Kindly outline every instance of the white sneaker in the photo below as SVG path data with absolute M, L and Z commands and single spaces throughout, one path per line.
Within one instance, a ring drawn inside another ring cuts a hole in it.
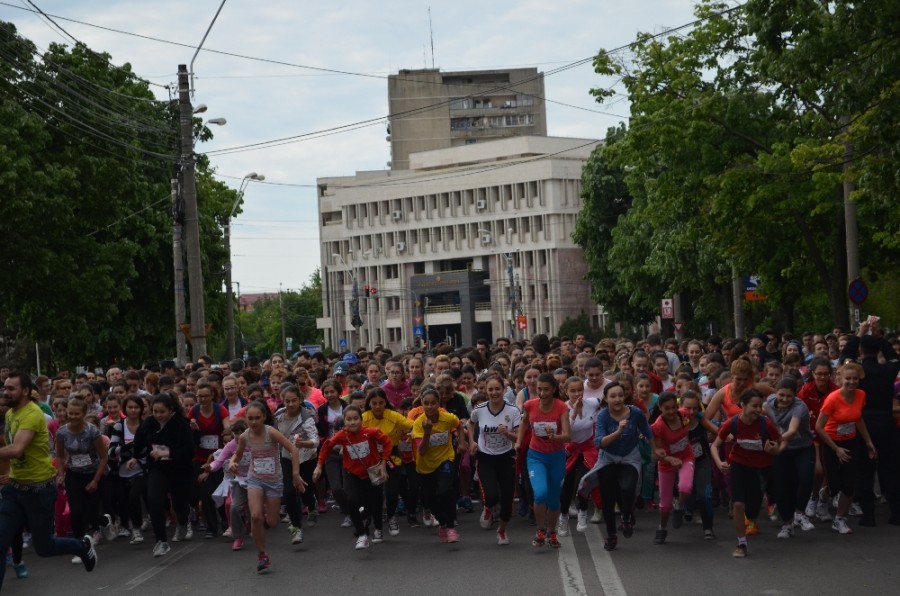
M 807 518 L 815 517 L 818 500 L 815 498 L 810 498 L 808 502 L 804 513 Z
M 145 541 L 141 529 L 134 529 L 131 533 L 131 538 L 128 544 L 141 544 Z
M 290 525 L 288 529 L 292 537 L 291 544 L 295 545 L 299 544 L 303 542 L 304 538 L 303 529 Z
M 481 528 L 486 530 L 490 529 L 492 521 L 492 511 L 485 506 L 479 520 Z
M 814 525 L 805 514 L 795 514 L 793 523 L 794 527 L 798 527 L 804 531 L 809 531 L 815 529 Z
M 152 552 L 153 557 L 160 557 L 165 555 L 170 552 L 171 548 L 168 542 L 158 541 L 155 545 Z
M 793 537 L 794 535 L 793 529 L 791 525 L 786 525 L 781 527 L 781 528 L 777 535 L 777 539 L 788 539 Z
M 377 544 L 381 543 L 384 541 L 383 536 L 383 531 L 381 530 L 376 529 L 373 534 L 372 543 Z
M 848 515 L 856 517 L 859 517 L 863 515 L 863 512 L 859 504 L 853 501 L 850 506 L 848 511 Z
M 352 526 L 352 521 L 350 517 L 351 516 L 345 516 L 341 524 L 342 529 L 343 528 L 347 528 Z
M 824 500 L 820 499 L 817 504 L 815 516 L 822 521 L 828 521 L 832 520 L 829 510 L 829 503 L 830 499 L 826 499 Z
M 106 520 L 107 524 L 101 528 L 103 536 L 107 542 L 111 542 L 115 540 L 118 536 L 118 529 L 115 523 L 114 524 L 111 517 L 108 513 L 103 516 Z
M 569 516 L 561 514 L 558 521 L 557 532 L 558 536 L 566 537 L 570 535 L 569 524 Z
M 589 523 L 600 524 L 602 520 L 602 514 L 600 510 L 595 508 L 592 516 Z
M 400 532 L 400 528 L 399 523 L 395 517 L 391 517 L 388 521 L 388 531 L 391 536 L 398 536 Z
M 568 513 L 569 517 L 576 517 L 578 513 L 577 504 L 573 501 L 568 510 Z
M 186 530 L 184 538 L 185 541 L 190 541 L 193 537 L 194 531 L 192 526 L 189 522 L 186 526 Z
M 837 532 L 841 534 L 852 534 L 852 529 L 848 525 L 845 518 L 841 517 L 835 517 L 832 523 L 832 530 Z
M 579 510 L 577 513 L 577 523 L 576 530 L 579 532 L 585 532 L 588 527 L 588 523 L 587 510 L 583 511 Z
M 119 526 L 118 533 L 118 537 L 129 538 L 131 535 L 131 531 L 125 526 L 120 524 Z
M 357 538 L 355 548 L 357 550 L 361 550 L 369 548 L 369 540 L 366 535 L 362 535 Z
M 71 563 L 74 565 L 82 564 L 83 561 L 82 561 L 81 557 L 77 556 L 75 556 L 71 559 Z
M 426 527 L 433 527 L 438 525 L 438 522 L 430 512 L 426 513 L 423 513 L 423 525 Z

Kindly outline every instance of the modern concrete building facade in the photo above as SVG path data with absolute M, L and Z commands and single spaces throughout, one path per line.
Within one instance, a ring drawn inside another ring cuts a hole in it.
M 532 68 L 523 69 L 446 72 L 431 69 L 423 70 L 403 70 L 388 78 L 389 111 L 389 138 L 391 146 L 391 168 L 395 170 L 410 169 L 409 155 L 413 153 L 447 148 L 516 136 L 546 136 L 547 129 L 543 74 Z
M 456 345 L 472 345 L 481 337 L 492 341 L 501 336 L 526 337 L 541 332 L 555 334 L 566 318 L 588 313 L 596 325 L 605 325 L 602 311 L 591 301 L 589 284 L 582 280 L 587 266 L 571 237 L 581 205 L 581 170 L 598 140 L 524 136 L 412 154 L 409 170 L 358 172 L 355 176 L 319 178 L 318 187 L 324 311 L 317 324 L 333 348 L 382 345 L 396 351 L 426 342 L 448 341 Z M 357 330 L 351 323 L 357 311 L 363 323 Z

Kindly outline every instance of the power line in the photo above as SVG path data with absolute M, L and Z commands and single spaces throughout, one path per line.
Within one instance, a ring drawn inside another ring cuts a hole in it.
M 156 206 L 165 201 L 171 201 L 171 195 L 166 195 L 157 201 L 150 204 L 139 210 L 127 215 L 120 219 L 115 221 L 103 228 L 94 231 L 86 235 L 85 237 L 90 237 L 107 230 L 111 228 Z

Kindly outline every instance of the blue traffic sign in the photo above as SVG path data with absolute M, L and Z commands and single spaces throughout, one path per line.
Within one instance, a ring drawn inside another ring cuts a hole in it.
M 867 286 L 861 278 L 856 278 L 849 284 L 848 293 L 849 299 L 856 305 L 862 305 L 867 299 L 869 291 Z
M 339 341 L 339 346 L 341 349 L 345 349 L 348 347 L 348 343 L 346 338 L 340 338 Z
M 418 337 L 419 338 L 424 337 L 425 334 L 423 325 L 414 325 L 413 327 L 413 331 L 414 337 Z

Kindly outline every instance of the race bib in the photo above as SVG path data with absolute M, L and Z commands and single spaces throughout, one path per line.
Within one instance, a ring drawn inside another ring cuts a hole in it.
M 687 448 L 690 439 L 686 436 L 680 440 L 675 443 L 671 446 L 671 453 L 679 453 L 683 451 Z
M 160 459 L 164 461 L 169 459 L 169 447 L 165 445 L 153 444 L 152 447 L 152 451 L 165 452 L 166 456 Z
M 753 440 L 743 439 L 737 440 L 737 444 L 749 451 L 763 451 L 763 442 L 758 439 Z
M 701 445 L 702 444 L 697 443 L 692 445 L 693 449 L 693 454 L 695 458 L 700 458 L 703 454 L 703 449 Z
M 449 434 L 447 431 L 436 433 L 431 435 L 429 445 L 433 447 L 447 445 L 449 440 Z
M 252 464 L 254 473 L 259 476 L 274 476 L 278 472 L 276 472 L 278 464 L 275 457 L 259 457 L 252 460 Z
M 536 422 L 532 424 L 532 428 L 535 436 L 543 438 L 549 437 L 551 434 L 556 432 L 557 425 L 556 422 Z
M 510 445 L 509 439 L 504 435 L 500 433 L 483 433 L 485 447 L 489 450 L 494 450 L 494 451 L 508 448 Z
M 218 449 L 219 445 L 219 435 L 202 435 L 200 441 L 199 445 L 201 449 L 209 450 L 213 450 Z
M 368 441 L 364 441 L 357 443 L 353 443 L 346 446 L 347 452 L 351 459 L 364 459 L 369 456 L 371 449 Z
M 407 453 L 412 452 L 413 448 L 411 443 L 407 441 L 402 441 L 397 444 L 397 448 L 399 452 Z
M 842 436 L 848 436 L 853 435 L 856 431 L 856 422 L 847 422 L 849 423 L 837 424 L 837 435 Z
M 92 466 L 92 457 L 88 454 L 70 454 L 70 467 L 75 468 L 84 468 Z

